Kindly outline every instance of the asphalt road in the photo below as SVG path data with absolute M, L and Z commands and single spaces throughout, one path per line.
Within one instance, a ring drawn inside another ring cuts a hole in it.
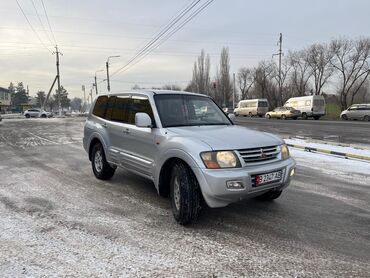
M 235 121 L 237 123 L 253 129 L 269 132 L 286 136 L 300 136 L 314 139 L 351 144 L 370 145 L 370 122 L 356 121 L 346 121 L 304 120 L 289 120 L 271 119 L 252 117 L 254 118 L 246 117 L 237 117 Z
M 88 158 L 81 145 L 83 119 L 5 120 L 0 127 L 0 270 L 1 277 L 44 276 L 104 277 L 108 276 L 155 277 L 161 276 L 198 277 L 236 276 L 268 277 L 370 277 L 370 164 L 359 164 L 353 161 L 353 167 L 368 167 L 369 171 L 355 174 L 341 173 L 323 170 L 298 157 L 297 177 L 279 199 L 271 203 L 248 200 L 220 209 L 204 209 L 198 223 L 187 227 L 180 226 L 173 219 L 168 200 L 158 196 L 151 182 L 119 169 L 111 181 L 101 181 L 94 178 Z

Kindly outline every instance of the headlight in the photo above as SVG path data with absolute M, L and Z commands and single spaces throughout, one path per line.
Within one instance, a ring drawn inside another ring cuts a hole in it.
M 204 152 L 200 154 L 201 157 L 205 165 L 208 169 L 232 168 L 236 168 L 241 167 L 239 159 L 233 151 L 215 151 L 213 152 Z
M 282 159 L 286 159 L 290 157 L 290 155 L 288 147 L 286 144 L 282 144 L 284 145 L 281 145 L 281 157 Z

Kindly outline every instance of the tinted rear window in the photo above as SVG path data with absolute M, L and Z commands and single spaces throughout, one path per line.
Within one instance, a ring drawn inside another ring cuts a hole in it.
M 106 96 L 101 96 L 96 100 L 95 105 L 93 110 L 93 114 L 96 116 L 103 118 L 105 113 L 106 106 L 108 101 L 108 97 Z
M 258 107 L 268 107 L 268 102 L 264 101 L 259 101 L 258 103 Z
M 115 99 L 114 104 L 110 104 L 113 106 L 110 117 L 110 120 L 124 123 L 128 123 L 129 113 L 129 103 L 130 99 L 129 96 L 116 96 Z

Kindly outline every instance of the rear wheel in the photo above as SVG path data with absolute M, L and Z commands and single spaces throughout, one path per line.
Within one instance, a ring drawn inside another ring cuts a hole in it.
M 286 115 L 282 115 L 281 118 L 282 120 L 286 120 Z
M 265 116 L 269 119 L 271 119 L 271 115 L 269 114 L 268 114 Z
M 25 115 L 26 118 L 30 118 L 30 115 L 28 114 Z
M 282 190 L 273 190 L 269 191 L 257 197 L 258 200 L 263 201 L 271 201 L 276 199 L 279 198 L 282 193 Z
M 365 115 L 363 119 L 365 121 L 370 121 L 370 117 L 367 115 Z
M 113 176 L 115 172 L 115 168 L 112 168 L 107 161 L 105 155 L 104 150 L 101 144 L 99 143 L 98 143 L 93 146 L 91 156 L 92 160 L 91 158 L 92 167 L 95 177 L 102 180 L 107 180 L 113 177 Z
M 178 162 L 173 165 L 171 175 L 170 185 L 171 201 L 171 206 L 174 217 L 179 224 L 184 225 L 189 224 L 197 220 L 201 209 L 201 198 L 199 186 L 195 176 L 191 170 L 182 162 Z
M 47 117 L 46 114 L 42 114 L 41 117 L 42 118 L 46 118 Z
M 344 120 L 348 120 L 347 114 L 346 116 L 345 114 L 341 116 L 341 119 Z
M 308 118 L 307 114 L 306 113 L 302 113 L 302 119 L 307 120 Z

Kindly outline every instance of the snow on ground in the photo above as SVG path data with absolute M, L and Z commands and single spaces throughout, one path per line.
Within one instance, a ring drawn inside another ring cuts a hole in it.
M 316 148 L 339 152 L 348 153 L 358 155 L 366 156 L 370 157 L 370 149 L 361 148 L 357 148 L 352 146 L 346 146 L 334 145 L 329 143 L 323 142 L 322 143 L 312 142 L 308 140 L 306 140 L 294 138 L 295 139 L 284 139 L 287 144 L 299 145 L 302 146 Z
M 331 155 L 317 153 L 313 153 L 298 149 L 290 148 L 290 152 L 292 156 L 296 161 L 299 167 L 299 165 L 308 167 L 336 177 L 342 177 L 346 179 L 352 178 L 362 184 L 370 186 L 370 162 L 348 159 Z

